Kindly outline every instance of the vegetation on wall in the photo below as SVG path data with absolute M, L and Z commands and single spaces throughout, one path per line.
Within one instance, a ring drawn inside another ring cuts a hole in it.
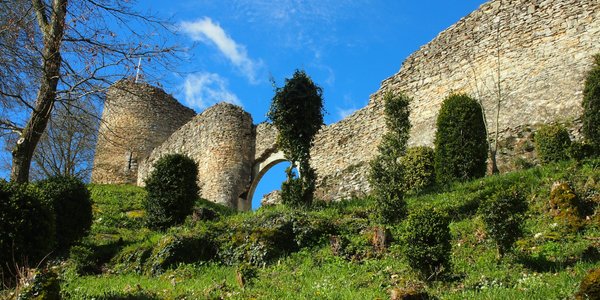
M 287 179 L 282 186 L 282 202 L 293 206 L 311 205 L 315 186 L 316 175 L 314 169 L 309 165 L 310 155 L 310 148 L 313 144 L 314 136 L 323 124 L 323 106 L 322 91 L 304 71 L 296 70 L 292 77 L 285 80 L 285 86 L 277 88 L 267 115 L 278 131 L 277 144 L 291 164 L 286 171 Z M 292 170 L 297 166 L 301 178 L 297 178 Z
M 568 132 L 565 127 L 559 124 L 552 124 L 550 125 L 544 125 L 539 128 L 534 137 L 536 151 L 538 156 L 542 163 L 547 163 L 565 160 L 568 158 L 568 152 L 571 142 Z
M 410 123 L 409 119 L 410 111 L 409 107 L 410 99 L 403 94 L 397 95 L 389 92 L 384 95 L 385 107 L 384 111 L 387 131 L 378 147 L 379 153 L 370 163 L 369 181 L 373 189 L 373 193 L 376 200 L 376 209 L 378 217 L 385 223 L 394 223 L 403 218 L 406 214 L 406 204 L 404 200 L 404 169 L 399 157 L 405 154 L 410 128 Z
M 485 127 L 481 105 L 474 99 L 464 94 L 452 94 L 443 101 L 437 120 L 437 130 L 435 136 L 435 165 L 436 179 L 438 183 L 445 184 L 457 180 L 461 181 L 484 176 L 486 171 L 486 163 L 488 147 Z

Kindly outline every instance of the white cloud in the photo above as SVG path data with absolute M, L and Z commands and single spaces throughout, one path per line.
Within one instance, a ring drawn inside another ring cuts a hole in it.
M 227 80 L 214 73 L 198 73 L 188 75 L 186 78 L 183 86 L 185 103 L 191 107 L 201 110 L 220 102 L 226 102 L 242 106 L 239 99 L 235 94 L 228 90 L 228 84 Z
M 181 22 L 180 29 L 194 40 L 209 44 L 216 46 L 223 55 L 252 83 L 258 83 L 257 74 L 264 64 L 259 60 L 255 61 L 249 57 L 245 46 L 238 43 L 230 37 L 220 25 L 209 18 L 206 17 L 194 22 Z

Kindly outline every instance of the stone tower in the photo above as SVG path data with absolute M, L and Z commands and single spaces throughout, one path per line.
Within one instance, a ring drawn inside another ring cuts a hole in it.
M 152 150 L 164 142 L 171 134 L 188 121 L 195 115 L 194 111 L 182 105 L 162 90 L 145 83 L 137 83 L 127 80 L 122 80 L 111 86 L 108 90 L 100 127 L 92 176 L 92 183 L 121 184 L 125 183 L 136 184 L 138 175 L 138 163 L 149 156 Z
M 244 197 L 251 179 L 254 160 L 255 142 L 255 130 L 251 116 L 240 107 L 229 103 L 219 103 L 205 110 L 175 132 L 161 145 L 155 148 L 148 158 L 140 163 L 138 175 L 138 185 L 143 185 L 146 178 L 150 173 L 155 162 L 162 156 L 166 154 L 177 153 L 186 155 L 198 162 L 198 183 L 201 189 L 201 196 L 205 199 L 231 207 L 238 207 L 239 199 Z

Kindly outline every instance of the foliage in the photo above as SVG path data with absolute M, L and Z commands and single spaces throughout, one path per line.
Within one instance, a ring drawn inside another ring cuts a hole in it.
M 478 102 L 465 94 L 452 94 L 443 101 L 436 123 L 437 129 L 435 136 L 435 157 L 434 162 L 437 183 L 446 184 L 456 180 L 464 181 L 469 179 L 483 177 L 486 171 L 486 163 L 488 147 L 482 109 Z
M 451 238 L 449 227 L 450 222 L 449 218 L 438 211 L 433 209 L 422 209 L 411 213 L 408 218 L 406 228 L 404 253 L 410 266 L 416 270 L 427 279 L 449 270 L 450 266 Z
M 434 151 L 432 148 L 424 146 L 414 147 L 408 148 L 405 155 L 400 160 L 404 173 L 404 184 L 407 191 L 420 191 L 433 185 L 435 181 L 434 156 Z
M 284 87 L 277 87 L 267 116 L 278 130 L 277 143 L 287 159 L 293 164 L 286 171 L 289 185 L 295 185 L 292 171 L 297 163 L 299 168 L 302 196 L 298 199 L 298 196 L 287 192 L 297 191 L 298 186 L 291 187 L 282 192 L 282 201 L 287 204 L 299 206 L 298 200 L 302 200 L 302 205 L 311 205 L 316 177 L 312 168 L 309 163 L 310 157 L 310 148 L 313 143 L 314 136 L 323 124 L 323 110 L 322 89 L 313 82 L 304 71 L 296 70 L 291 79 L 286 79 Z
M 576 295 L 576 299 L 580 300 L 589 299 L 600 299 L 600 268 L 594 268 L 596 269 L 591 269 L 581 282 L 579 289 Z
M 55 243 L 55 219 L 51 204 L 46 202 L 37 188 L 32 185 L 11 184 L 0 180 L 0 273 L 11 274 L 15 265 L 21 266 L 40 263 L 53 250 Z
M 198 196 L 199 190 L 197 183 L 197 165 L 192 159 L 180 154 L 170 154 L 162 157 L 155 163 L 154 169 L 146 181 L 146 188 L 148 195 L 144 204 L 146 212 L 147 222 L 149 227 L 157 229 L 165 229 L 173 225 L 183 222 L 186 216 L 190 214 L 195 201 Z
M 583 113 L 582 120 L 583 124 L 582 131 L 588 142 L 600 148 L 600 54 L 598 54 L 593 57 L 594 65 L 587 75 L 584 86 L 582 106 L 583 106 Z
M 410 129 L 410 123 L 409 118 L 410 112 L 409 103 L 412 100 L 403 94 L 396 95 L 391 92 L 388 92 L 384 95 L 385 107 L 384 111 L 387 131 L 378 147 L 379 155 L 370 162 L 369 182 L 370 182 L 377 202 L 376 207 L 377 213 L 382 222 L 390 224 L 397 222 L 406 215 L 406 205 L 404 199 L 404 190 L 403 186 L 404 176 L 404 169 L 400 161 L 400 157 L 405 153 Z
M 576 161 L 582 161 L 587 158 L 593 157 L 595 154 L 595 150 L 593 145 L 585 143 L 574 141 L 572 141 L 570 146 L 567 152 L 569 158 L 572 159 Z
M 496 244 L 498 252 L 501 257 L 509 251 L 513 245 L 523 234 L 522 225 L 524 218 L 524 214 L 527 209 L 527 203 L 517 187 L 499 190 L 485 200 L 479 208 L 478 213 L 484 222 L 487 234 Z
M 551 125 L 544 125 L 539 128 L 534 137 L 536 150 L 540 159 L 543 163 L 547 163 L 565 160 L 568 158 L 568 152 L 571 142 L 568 132 L 564 126 L 557 124 L 553 124 Z
M 167 269 L 175 266 L 181 263 L 190 263 L 210 260 L 215 256 L 216 250 L 211 240 L 204 236 L 164 235 L 158 242 L 148 258 L 147 266 L 147 274 L 155 275 L 163 272 Z
M 583 221 L 580 208 L 581 204 L 579 198 L 568 183 L 564 182 L 557 182 L 553 184 L 551 191 L 549 204 L 550 208 L 550 212 L 560 229 L 568 231 L 577 231 L 582 227 Z
M 43 270 L 35 271 L 34 275 L 33 275 L 19 292 L 17 300 L 58 300 L 62 299 L 60 293 L 60 281 L 56 272 L 49 269 L 41 269 Z
M 74 177 L 68 177 L 59 176 L 52 177 L 39 183 L 38 185 L 44 195 L 51 204 L 54 210 L 56 219 L 56 236 L 57 246 L 59 250 L 66 250 L 76 241 L 83 237 L 91 227 L 92 221 L 92 206 L 89 191 L 82 181 Z

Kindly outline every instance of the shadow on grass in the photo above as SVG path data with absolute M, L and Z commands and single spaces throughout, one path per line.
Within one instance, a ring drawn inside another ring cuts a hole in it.
M 564 270 L 565 268 L 574 266 L 578 262 L 596 262 L 600 260 L 600 250 L 590 245 L 580 256 L 557 261 L 549 260 L 546 256 L 540 255 L 535 256 L 527 255 L 519 255 L 516 260 L 517 262 L 522 264 L 526 268 L 536 272 L 558 272 Z
M 126 293 L 121 293 L 109 292 L 99 297 L 94 299 L 103 300 L 150 300 L 161 299 L 155 295 L 149 293 L 143 292 L 137 292 L 128 294 Z

